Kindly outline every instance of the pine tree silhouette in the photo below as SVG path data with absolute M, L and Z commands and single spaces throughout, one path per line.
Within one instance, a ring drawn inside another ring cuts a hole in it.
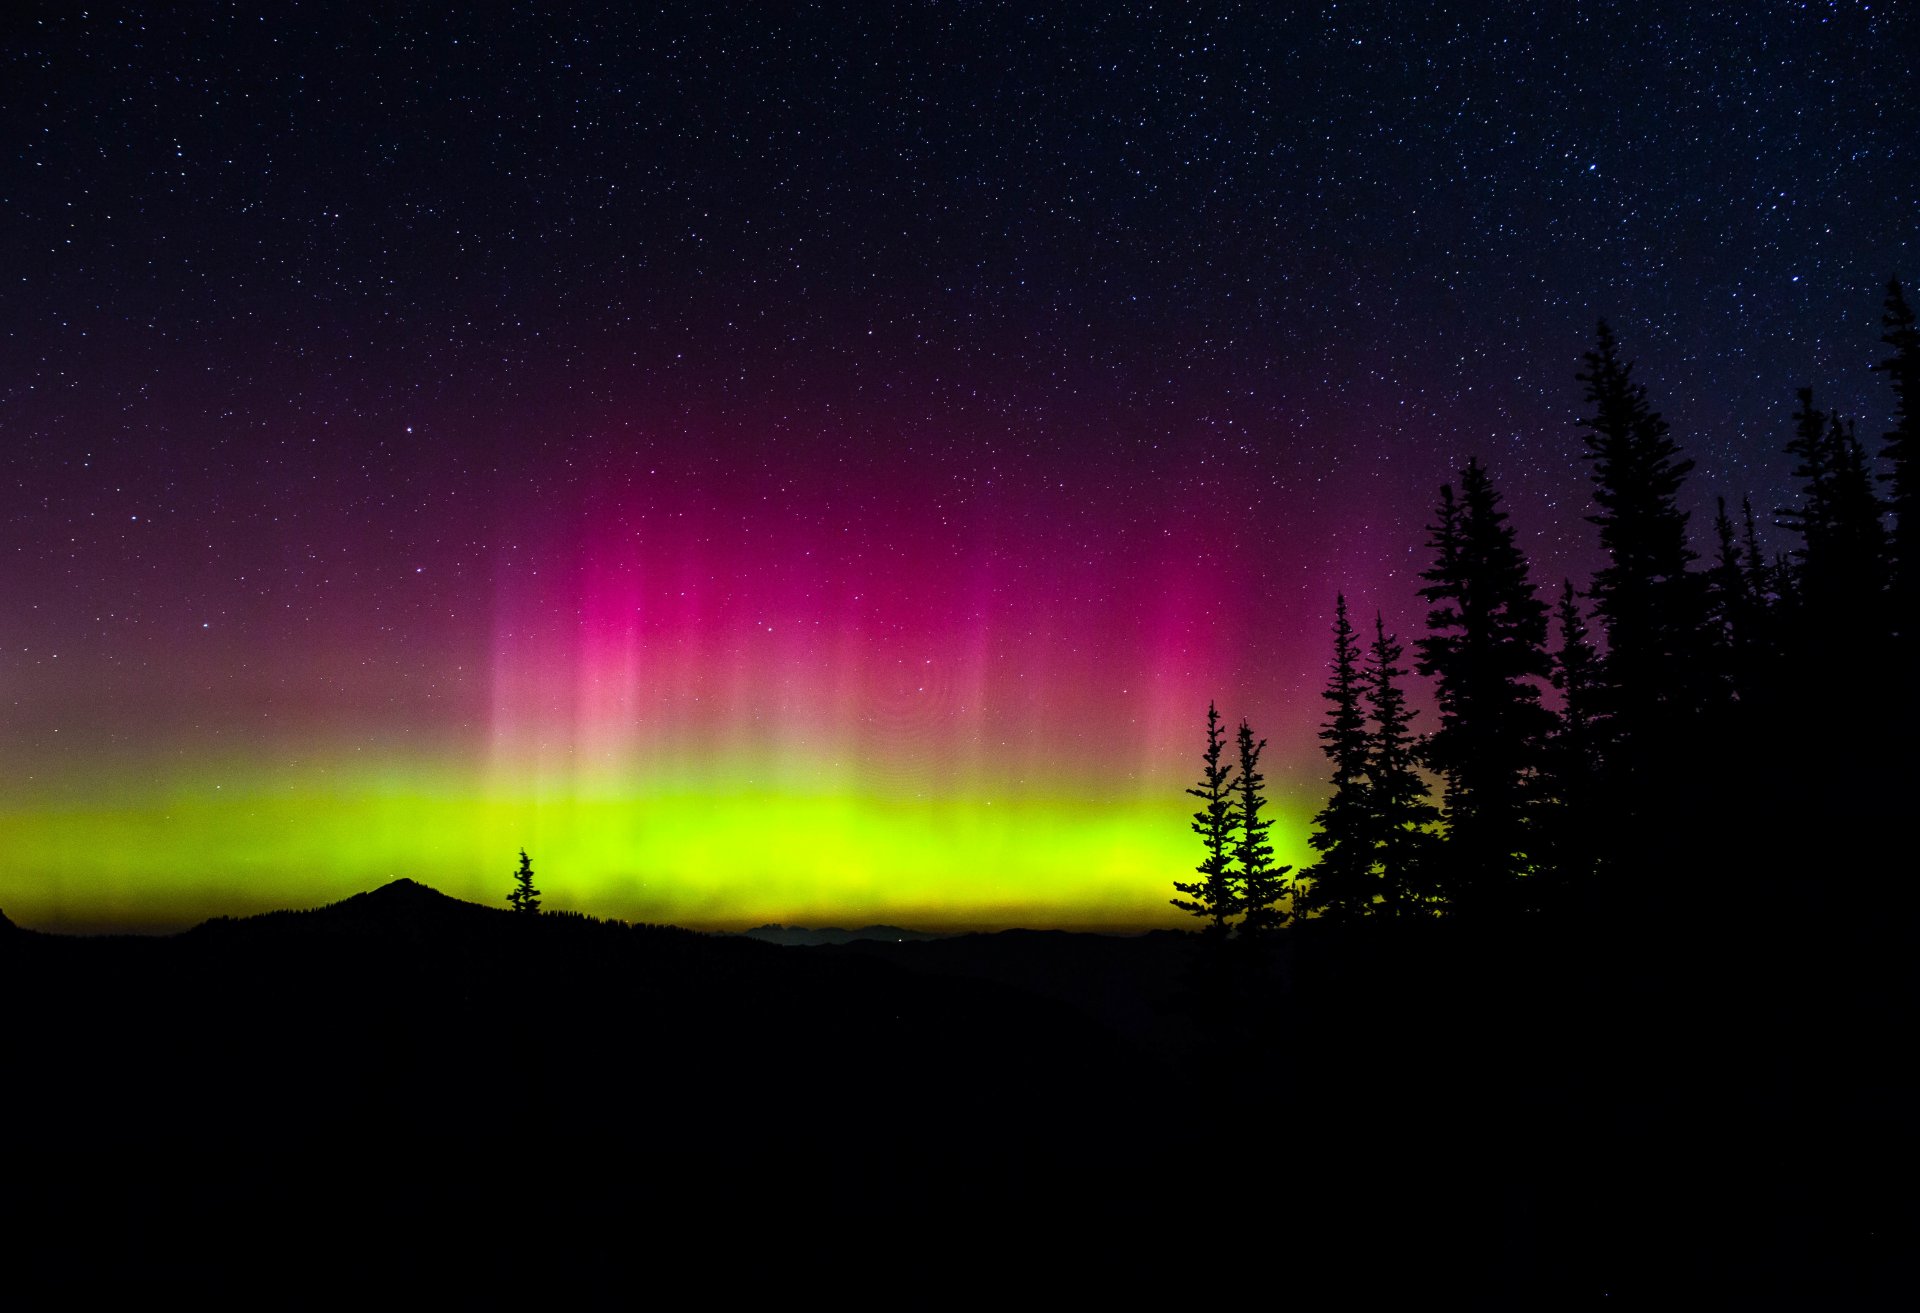
M 1225 741 L 1217 706 L 1210 702 L 1203 774 L 1199 785 L 1185 792 L 1201 800 L 1202 808 L 1193 814 L 1191 829 L 1202 838 L 1206 856 L 1196 868 L 1200 880 L 1174 883 L 1175 890 L 1184 896 L 1171 899 L 1172 905 L 1207 920 L 1206 933 L 1223 938 L 1230 929 L 1230 918 L 1240 910 L 1240 900 L 1234 886 L 1229 847 L 1238 818 L 1233 801 L 1232 766 L 1223 760 Z
M 1584 354 L 1585 369 L 1577 374 L 1594 413 L 1582 422 L 1599 512 L 1587 518 L 1598 527 L 1608 562 L 1595 574 L 1589 594 L 1607 637 L 1606 669 L 1616 736 L 1634 748 L 1635 765 L 1656 758 L 1667 735 L 1699 705 L 1699 630 L 1703 599 L 1687 567 L 1694 558 L 1686 543 L 1688 514 L 1679 508 L 1678 494 L 1694 462 L 1680 457 L 1665 420 L 1649 404 L 1645 387 L 1632 379 L 1632 364 L 1621 361 L 1611 328 L 1601 320 L 1595 349 Z
M 1750 695 L 1756 622 L 1756 604 L 1749 590 L 1749 574 L 1724 497 L 1717 497 L 1714 526 L 1716 547 L 1714 563 L 1706 573 L 1706 637 L 1712 657 L 1717 697 L 1728 701 Z
M 1743 495 L 1741 502 L 1742 523 L 1739 558 L 1741 604 L 1736 610 L 1740 627 L 1735 637 L 1736 657 L 1735 692 L 1752 716 L 1760 714 L 1759 708 L 1773 704 L 1778 692 L 1782 592 L 1776 579 L 1776 572 L 1760 545 L 1756 518 L 1750 496 Z
M 1471 458 L 1462 474 L 1460 499 L 1444 485 L 1429 542 L 1436 555 L 1419 595 L 1434 604 L 1427 616 L 1428 635 L 1417 642 L 1419 673 L 1435 678 L 1440 721 L 1421 747 L 1422 760 L 1446 777 L 1448 900 L 1458 909 L 1510 905 L 1513 884 L 1527 868 L 1528 826 L 1544 742 L 1553 725 L 1534 681 L 1547 679 L 1551 668 L 1546 651 L 1547 609 L 1528 579 L 1528 564 L 1484 467 Z
M 1781 509 L 1781 521 L 1800 535 L 1803 544 L 1792 553 L 1797 563 L 1796 598 L 1808 611 L 1800 630 L 1809 638 L 1831 648 L 1836 624 L 1855 629 L 1881 618 L 1880 595 L 1883 587 L 1886 538 L 1865 452 L 1851 424 L 1814 408 L 1812 388 L 1798 389 L 1799 409 L 1794 413 L 1795 433 L 1786 450 L 1797 459 L 1792 475 L 1803 482 L 1801 505 Z
M 1749 496 L 1743 495 L 1742 502 L 1744 554 L 1742 568 L 1745 575 L 1747 592 L 1757 608 L 1763 611 L 1768 607 L 1773 591 L 1772 576 L 1767 559 L 1759 544 L 1755 516 Z
M 1546 753 L 1547 888 L 1540 902 L 1561 905 L 1590 892 L 1604 845 L 1600 831 L 1599 799 L 1602 762 L 1604 688 L 1601 683 L 1600 658 L 1593 645 L 1572 584 L 1569 579 L 1555 608 L 1559 650 L 1554 654 L 1551 683 L 1560 696 L 1561 708 Z
M 1824 571 L 1831 554 L 1829 541 L 1834 517 L 1833 474 L 1827 440 L 1827 415 L 1813 406 L 1813 390 L 1809 387 L 1796 390 L 1799 407 L 1793 414 L 1794 431 L 1785 451 L 1796 460 L 1790 475 L 1802 484 L 1801 505 L 1777 507 L 1779 523 L 1800 536 L 1801 544 L 1788 554 L 1796 563 L 1802 583 Z M 1817 585 L 1812 591 L 1817 595 L 1825 591 Z
M 1848 549 L 1864 562 L 1873 563 L 1885 558 L 1885 535 L 1880 519 L 1885 507 L 1873 493 L 1869 459 L 1857 436 L 1856 422 L 1849 418 L 1843 427 L 1839 416 L 1831 420 L 1829 440 L 1834 453 L 1836 516 Z
M 1248 721 L 1242 720 L 1238 732 L 1239 775 L 1236 785 L 1238 800 L 1236 815 L 1241 836 L 1234 852 L 1243 914 L 1241 933 L 1259 935 L 1281 927 L 1291 915 L 1281 904 L 1287 890 L 1286 876 L 1293 868 L 1283 865 L 1277 867 L 1272 863 L 1273 850 L 1267 839 L 1272 823 L 1261 814 L 1269 803 L 1264 794 L 1264 777 L 1256 768 L 1267 742 L 1255 739 Z
M 1561 732 L 1582 745 L 1582 753 L 1597 769 L 1602 736 L 1598 728 L 1603 700 L 1599 656 L 1592 642 L 1572 584 L 1568 579 L 1556 609 L 1559 632 L 1559 651 L 1555 654 L 1551 682 L 1562 697 Z
M 1430 790 L 1417 768 L 1414 737 L 1409 727 L 1417 713 L 1407 707 L 1404 693 L 1397 681 L 1406 673 L 1397 663 L 1404 649 L 1385 631 L 1383 618 L 1376 613 L 1376 636 L 1362 677 L 1374 725 L 1367 750 L 1368 797 L 1384 912 L 1392 916 L 1427 915 L 1439 910 L 1440 898 L 1434 886 L 1437 809 L 1428 801 Z
M 1833 530 L 1837 602 L 1842 608 L 1865 624 L 1872 621 L 1869 610 L 1877 615 L 1884 585 L 1887 539 L 1881 517 L 1884 509 L 1873 490 L 1873 479 L 1868 457 L 1857 437 L 1854 421 L 1831 417 L 1828 438 L 1832 466 Z
M 1365 687 L 1360 667 L 1361 649 L 1342 594 L 1335 597 L 1333 671 L 1321 696 L 1330 706 L 1319 736 L 1323 753 L 1333 765 L 1331 796 L 1315 817 L 1309 843 L 1321 856 L 1304 874 L 1310 885 L 1303 891 L 1296 890 L 1296 913 L 1302 905 L 1328 918 L 1346 919 L 1365 914 L 1372 907 L 1378 884 L 1374 874 L 1374 830 L 1367 778 L 1369 735 L 1362 701 Z
M 1897 279 L 1890 279 L 1882 309 L 1883 341 L 1893 352 L 1875 368 L 1887 375 L 1894 395 L 1893 425 L 1886 433 L 1882 454 L 1892 467 L 1885 478 L 1891 487 L 1887 505 L 1894 515 L 1891 536 L 1892 578 L 1892 626 L 1910 646 L 1920 634 L 1920 508 L 1920 467 L 1915 466 L 1920 457 L 1920 328 Z
M 540 895 L 533 883 L 534 872 L 526 850 L 522 849 L 519 856 L 519 868 L 514 872 L 515 885 L 506 897 L 515 913 L 538 914 L 540 909 Z
M 1694 766 L 1710 709 L 1717 707 L 1712 657 L 1705 639 L 1705 580 L 1688 569 L 1695 556 L 1687 544 L 1688 514 L 1679 507 L 1680 491 L 1694 463 L 1681 457 L 1665 420 L 1653 409 L 1604 321 L 1578 375 L 1592 411 L 1582 420 L 1597 513 L 1590 515 L 1606 557 L 1587 593 L 1605 639 L 1601 664 L 1605 763 L 1594 813 L 1606 818 L 1600 862 L 1605 869 L 1627 858 L 1629 844 L 1641 854 L 1657 854 L 1658 867 L 1684 879 L 1667 882 L 1660 892 L 1662 908 L 1705 908 L 1698 898 L 1717 869 L 1705 852 L 1682 853 L 1701 844 L 1699 832 L 1671 800 L 1695 795 Z

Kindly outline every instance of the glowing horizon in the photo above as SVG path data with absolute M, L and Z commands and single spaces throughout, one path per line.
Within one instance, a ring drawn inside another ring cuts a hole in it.
M 1306 863 L 1308 822 L 1325 789 L 1315 740 L 1326 618 L 1279 623 L 1276 592 L 1314 570 L 1311 560 L 1277 573 L 1238 548 L 1226 530 L 1177 497 L 1147 511 L 1102 491 L 1103 531 L 1062 552 L 1060 491 L 959 499 L 905 487 L 851 534 L 845 509 L 808 502 L 788 475 L 773 509 L 763 479 L 661 481 L 610 511 L 604 501 L 548 512 L 541 535 L 502 528 L 485 572 L 424 552 L 396 560 L 373 552 L 358 569 L 386 574 L 428 646 L 405 649 L 344 604 L 330 614 L 175 627 L 140 668 L 75 644 L 35 665 L 32 770 L 0 790 L 13 871 L 0 906 L 19 925 L 170 930 L 208 917 L 328 903 L 403 876 L 485 905 L 502 902 L 517 850 L 527 847 L 549 907 L 708 929 L 889 922 L 933 930 L 1027 926 L 1140 929 L 1188 921 L 1166 901 L 1200 856 L 1187 824 L 1209 698 L 1265 735 L 1279 861 Z
M 528 848 L 547 905 L 629 920 L 733 931 L 765 923 L 823 925 L 889 922 L 933 930 L 1046 926 L 1123 929 L 1182 923 L 1166 904 L 1171 877 L 1191 864 L 1184 805 L 1176 795 L 1108 801 L 1071 796 L 917 797 L 835 789 L 804 793 L 740 783 L 730 787 L 688 781 L 635 798 L 610 787 L 505 793 L 487 790 L 473 777 L 430 765 L 337 766 L 267 772 L 235 760 L 229 769 L 92 799 L 4 812 L 14 872 L 4 910 L 18 925 L 47 929 L 177 929 L 209 917 L 322 905 L 404 876 L 473 902 L 501 906 L 517 848 Z M 1305 814 L 1279 806 L 1280 860 L 1299 861 L 1304 853 Z

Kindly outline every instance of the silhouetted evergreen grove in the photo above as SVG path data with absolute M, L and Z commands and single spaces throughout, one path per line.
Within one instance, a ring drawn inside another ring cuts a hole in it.
M 1882 316 L 1893 420 L 1875 461 L 1854 419 L 1819 408 L 1814 387 L 1794 388 L 1782 410 L 1782 445 L 1798 495 L 1772 518 L 1786 545 L 1768 555 L 1750 496 L 1716 496 L 1710 550 L 1695 551 L 1683 494 L 1695 470 L 1604 320 L 1575 377 L 1584 388 L 1583 442 L 1603 563 L 1583 591 L 1567 580 L 1552 606 L 1541 596 L 1491 473 L 1476 457 L 1438 495 L 1419 596 L 1429 605 L 1412 667 L 1431 682 L 1438 722 L 1413 731 L 1399 643 L 1380 616 L 1366 650 L 1337 594 L 1321 747 L 1331 765 L 1331 792 L 1308 839 L 1319 858 L 1287 885 L 1295 911 L 1327 920 L 1453 916 L 1485 919 L 1569 911 L 1619 917 L 1807 914 L 1861 898 L 1906 900 L 1906 889 L 1883 876 L 1894 807 L 1912 773 L 1898 766 L 1915 719 L 1902 683 L 1913 675 L 1918 578 L 1913 455 L 1920 422 L 1920 332 L 1897 279 L 1886 290 Z M 1221 768 L 1204 785 L 1208 880 L 1181 889 L 1215 891 L 1192 905 L 1220 933 L 1245 905 L 1240 889 L 1278 888 L 1232 871 L 1231 852 L 1271 854 L 1265 823 L 1231 846 L 1247 815 Z M 1218 766 L 1220 731 L 1210 708 L 1209 772 Z M 1870 684 L 1891 695 L 1869 714 Z
M 1239 925 L 1242 932 L 1256 934 L 1283 925 L 1290 915 L 1282 906 L 1291 867 L 1272 865 L 1272 849 L 1265 839 L 1272 823 L 1260 815 L 1266 804 L 1263 776 L 1256 769 L 1266 741 L 1255 739 L 1249 723 L 1242 721 L 1237 737 L 1239 775 L 1225 755 L 1226 739 L 1218 708 L 1210 703 L 1202 775 L 1198 785 L 1186 791 L 1201 802 L 1190 827 L 1201 838 L 1205 856 L 1196 868 L 1197 880 L 1176 882 L 1173 905 L 1204 919 L 1208 934 L 1223 937 L 1234 927 L 1233 917 L 1245 915 Z

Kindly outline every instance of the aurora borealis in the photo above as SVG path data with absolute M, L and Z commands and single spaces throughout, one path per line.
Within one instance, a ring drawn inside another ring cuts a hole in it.
M 1698 471 L 1689 496 L 1782 500 L 1791 388 L 1808 383 L 1875 433 L 1878 288 L 1915 267 L 1913 21 L 1882 6 L 1331 5 L 1183 10 L 937 6 L 813 8 L 780 19 L 576 6 L 541 13 L 358 17 L 271 8 L 192 17 L 115 8 L 8 22 L 0 102 L 14 131 L 0 182 L 0 745 L 1 909 L 27 926 L 148 928 L 342 897 L 400 875 L 497 905 L 524 844 L 551 906 L 694 926 L 887 921 L 923 927 L 1174 925 L 1167 892 L 1193 862 L 1187 800 L 1209 698 L 1268 738 L 1280 861 L 1299 861 L 1325 783 L 1315 737 L 1333 592 L 1411 636 L 1428 507 L 1471 452 L 1492 469 L 1544 586 L 1593 568 L 1573 369 L 1599 315 L 1610 317 Z

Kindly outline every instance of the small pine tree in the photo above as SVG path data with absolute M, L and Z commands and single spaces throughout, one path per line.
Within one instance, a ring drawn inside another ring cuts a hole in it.
M 1743 702 L 1764 703 L 1774 692 L 1774 669 L 1780 650 L 1781 595 L 1772 567 L 1761 546 L 1751 497 L 1743 495 L 1741 502 L 1742 524 L 1740 560 L 1741 594 L 1744 599 L 1744 631 L 1737 636 L 1740 661 L 1737 691 Z
M 1582 757 L 1597 770 L 1600 736 L 1597 726 L 1600 713 L 1601 689 L 1600 660 L 1581 612 L 1571 580 L 1564 581 L 1562 597 L 1556 609 L 1560 641 L 1551 676 L 1553 687 L 1562 695 L 1561 734 L 1579 744 Z
M 1554 655 L 1551 683 L 1562 698 L 1558 724 L 1547 746 L 1546 771 L 1549 894 L 1540 902 L 1560 902 L 1590 890 L 1603 845 L 1598 803 L 1602 739 L 1600 658 L 1592 642 L 1571 581 L 1566 581 L 1556 611 L 1560 648 Z
M 1868 457 L 1857 437 L 1854 421 L 1831 417 L 1828 439 L 1832 470 L 1836 599 L 1846 614 L 1871 620 L 1869 613 L 1878 612 L 1884 583 L 1887 536 L 1881 518 L 1884 508 L 1874 493 Z
M 1375 839 L 1374 854 L 1380 869 L 1380 885 L 1386 913 L 1399 916 L 1426 914 L 1438 910 L 1438 900 L 1431 883 L 1436 872 L 1433 857 L 1438 810 L 1429 800 L 1429 786 L 1416 767 L 1415 738 L 1408 726 L 1418 713 L 1407 707 L 1405 694 L 1397 682 L 1406 672 L 1396 664 L 1404 651 L 1397 639 L 1385 633 L 1383 617 L 1376 615 L 1376 636 L 1363 677 L 1374 726 L 1368 747 L 1368 796 Z
M 540 895 L 533 883 L 534 872 L 526 851 L 521 849 L 518 868 L 514 873 L 515 885 L 506 897 L 515 913 L 538 914 L 540 907 Z
M 1725 497 L 1717 497 L 1715 523 L 1716 559 L 1706 574 L 1707 594 L 1706 636 L 1712 650 L 1720 697 L 1735 698 L 1746 692 L 1754 634 L 1754 603 L 1749 591 L 1749 578 Z
M 1823 570 L 1829 554 L 1830 527 L 1832 522 L 1833 479 L 1826 439 L 1826 414 L 1814 407 L 1811 387 L 1798 389 L 1796 395 L 1800 408 L 1793 413 L 1794 433 L 1785 450 L 1797 460 L 1791 476 L 1803 483 L 1803 505 L 1776 508 L 1781 523 L 1801 536 L 1801 545 L 1790 552 L 1790 558 L 1798 563 L 1803 580 Z
M 1248 722 L 1243 720 L 1238 731 L 1239 776 L 1236 786 L 1238 797 L 1237 817 L 1240 824 L 1240 839 L 1235 851 L 1243 912 L 1242 934 L 1260 935 L 1284 925 L 1291 914 L 1281 906 L 1291 866 L 1272 864 L 1273 849 L 1266 839 L 1272 822 L 1260 815 L 1268 803 L 1263 791 L 1264 777 L 1257 769 L 1260 756 L 1266 745 L 1265 739 L 1256 741 Z
M 1747 593 L 1759 609 L 1767 605 L 1772 583 L 1771 573 L 1767 559 L 1759 545 L 1755 515 L 1750 496 L 1743 495 L 1742 500 L 1744 557 L 1742 566 L 1745 577 Z
M 1240 900 L 1234 886 L 1229 847 L 1238 818 L 1233 801 L 1232 766 L 1223 760 L 1225 740 L 1217 707 L 1210 702 L 1203 774 L 1200 785 L 1185 791 L 1202 801 L 1202 809 L 1193 814 L 1191 829 L 1202 838 L 1206 856 L 1196 868 L 1200 880 L 1174 883 L 1175 890 L 1186 897 L 1171 898 L 1172 905 L 1207 920 L 1206 933 L 1224 938 L 1230 928 L 1230 918 L 1239 911 Z
M 1314 819 L 1314 830 L 1308 841 L 1321 857 L 1305 874 L 1311 885 L 1303 892 L 1296 881 L 1295 914 L 1303 911 L 1302 902 L 1323 916 L 1341 919 L 1367 914 L 1378 888 L 1374 870 L 1372 813 L 1367 784 L 1368 736 L 1364 708 L 1360 645 L 1348 616 L 1344 595 L 1336 595 L 1333 671 L 1321 696 L 1330 706 L 1319 736 L 1323 752 L 1333 765 L 1331 796 Z

